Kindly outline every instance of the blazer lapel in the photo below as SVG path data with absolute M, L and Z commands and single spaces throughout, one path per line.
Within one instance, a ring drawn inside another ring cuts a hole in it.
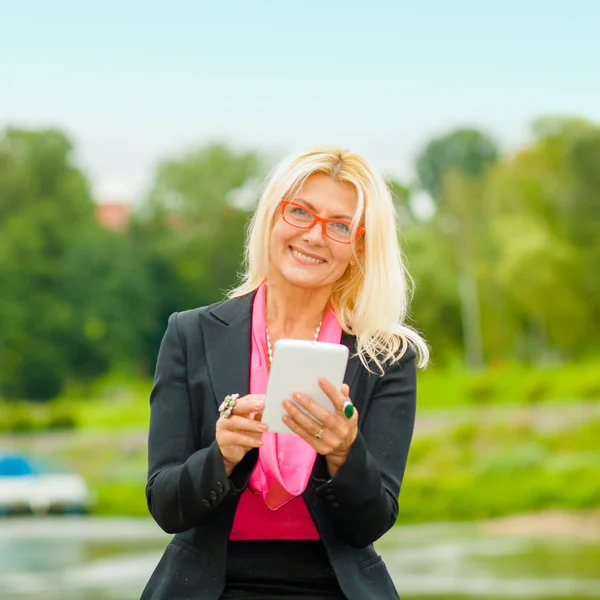
M 345 345 L 349 348 L 350 354 L 344 378 L 344 382 L 352 389 L 354 381 L 358 374 L 361 364 L 359 357 L 355 356 L 356 350 L 356 337 L 344 332 L 342 334 L 341 343 Z
M 255 292 L 245 296 L 229 300 L 219 304 L 202 316 L 202 327 L 204 335 L 205 354 L 209 373 L 216 402 L 220 404 L 226 395 L 237 393 L 241 396 L 247 395 L 249 391 L 250 357 L 251 347 L 251 324 L 252 306 Z

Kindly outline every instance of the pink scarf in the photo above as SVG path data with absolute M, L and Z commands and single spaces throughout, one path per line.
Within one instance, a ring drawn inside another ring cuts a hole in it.
M 274 511 L 303 493 L 306 488 L 316 457 L 316 451 L 299 436 L 293 433 L 286 434 L 266 432 L 263 436 L 263 445 L 259 450 L 259 459 L 249 481 L 249 489 L 256 494 L 261 494 L 267 507 Z M 264 282 L 258 289 L 253 303 L 252 320 L 252 338 L 250 394 L 262 394 L 266 392 L 269 370 L 266 337 L 266 286 Z M 342 330 L 332 309 L 329 306 L 325 313 L 318 340 L 340 344 Z

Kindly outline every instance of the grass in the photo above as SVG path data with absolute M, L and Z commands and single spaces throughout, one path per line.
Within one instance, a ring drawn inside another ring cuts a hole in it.
M 516 404 L 525 405 L 552 400 L 600 400 L 600 359 L 595 359 L 582 363 L 543 368 L 514 364 L 490 368 L 477 375 L 464 371 L 454 371 L 429 369 L 419 374 L 418 385 L 419 408 L 425 410 L 466 406 L 477 406 L 499 404 Z
M 600 358 L 583 363 L 544 369 L 513 365 L 491 368 L 479 374 L 457 371 L 428 369 L 418 375 L 418 409 L 420 414 L 435 412 L 441 409 L 472 408 L 501 405 L 517 405 L 526 406 L 554 400 L 600 400 Z M 25 402 L 0 404 L 0 431 L 37 431 L 47 429 L 74 428 L 89 430 L 115 430 L 147 427 L 149 419 L 149 396 L 153 381 L 147 378 L 126 378 L 123 374 L 113 373 L 87 386 L 72 386 L 62 398 L 46 404 L 34 404 Z
M 411 522 L 444 519 L 478 519 L 552 508 L 575 509 L 596 508 L 600 503 L 600 416 L 597 403 L 589 403 L 589 419 L 559 421 L 552 428 L 542 427 L 531 418 L 529 423 L 519 420 L 503 423 L 475 420 L 463 422 L 447 430 L 444 435 L 416 436 L 412 446 L 401 497 L 400 521 Z
M 516 364 L 488 370 L 479 375 L 457 372 L 429 370 L 419 375 L 418 422 L 401 495 L 399 520 L 406 523 L 432 520 L 477 519 L 553 508 L 584 509 L 600 506 L 600 361 L 551 369 L 527 369 Z M 31 454 L 55 460 L 83 475 L 96 494 L 96 514 L 143 516 L 148 514 L 144 493 L 146 470 L 146 449 L 151 381 L 147 379 L 125 379 L 117 373 L 84 388 L 73 386 L 63 398 L 47 404 L 13 403 L 0 406 L 0 432 L 11 433 L 8 443 Z

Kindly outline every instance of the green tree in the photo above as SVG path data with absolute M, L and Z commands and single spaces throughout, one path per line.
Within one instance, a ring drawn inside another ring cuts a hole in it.
M 213 144 L 163 161 L 158 167 L 149 193 L 137 213 L 132 231 L 138 249 L 144 257 L 152 292 L 150 301 L 155 307 L 155 319 L 150 330 L 144 334 L 145 362 L 152 364 L 168 317 L 172 312 L 209 304 L 222 299 L 226 290 L 236 284 L 243 257 L 243 247 L 249 211 L 258 195 L 257 183 L 264 173 L 263 163 L 259 155 L 253 152 L 237 152 L 222 144 Z M 247 206 L 239 206 L 238 197 L 243 190 L 250 199 Z
M 484 228 L 483 184 L 490 166 L 497 160 L 498 150 L 494 141 L 486 134 L 476 129 L 458 129 L 431 141 L 427 144 L 417 158 L 416 169 L 422 188 L 429 193 L 436 205 L 434 221 L 440 234 L 448 239 L 458 268 L 458 285 L 466 362 L 473 369 L 482 368 L 484 361 L 476 257 L 478 253 L 478 245 L 485 239 Z
M 63 266 L 74 236 L 93 227 L 94 208 L 87 182 L 73 160 L 71 142 L 57 130 L 32 131 L 8 128 L 0 139 L 0 332 L 0 389 L 4 396 L 43 399 L 52 397 L 59 393 L 68 375 L 68 359 L 64 342 L 70 329 L 72 312 L 63 290 Z
M 152 187 L 142 209 L 143 213 L 166 216 L 181 235 L 199 236 L 210 232 L 224 207 L 232 204 L 232 194 L 262 174 L 262 162 L 258 154 L 251 152 L 237 152 L 223 144 L 212 144 L 202 148 L 190 151 L 180 156 L 162 161 L 158 166 Z
M 600 254 L 595 254 L 600 233 L 599 205 L 596 194 L 600 164 L 600 137 L 596 127 L 579 119 L 545 118 L 534 122 L 532 143 L 495 169 L 488 187 L 487 203 L 490 210 L 491 236 L 494 246 L 493 272 L 499 298 L 504 300 L 503 322 L 513 351 L 520 359 L 552 361 L 580 353 L 583 348 L 598 344 L 598 304 L 600 300 L 598 278 L 591 276 L 600 258 Z

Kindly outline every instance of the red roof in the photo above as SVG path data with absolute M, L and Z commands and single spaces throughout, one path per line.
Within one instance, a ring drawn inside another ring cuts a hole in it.
M 116 231 L 123 231 L 127 228 L 132 210 L 131 204 L 123 202 L 113 202 L 111 203 L 102 203 L 97 205 L 96 210 L 96 217 L 99 224 L 103 227 Z

